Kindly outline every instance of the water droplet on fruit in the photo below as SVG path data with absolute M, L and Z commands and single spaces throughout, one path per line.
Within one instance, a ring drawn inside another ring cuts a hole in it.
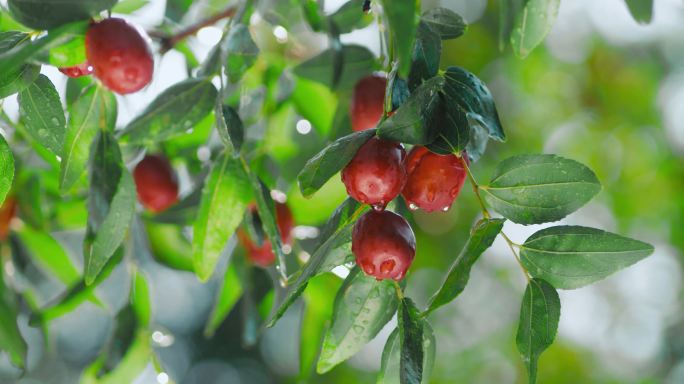
M 124 76 L 127 81 L 133 81 L 137 79 L 138 75 L 139 72 L 137 68 L 133 67 L 127 67 L 124 72 Z
M 443 213 L 444 212 L 448 212 L 450 208 L 450 206 L 446 206 L 442 208 Z
M 394 268 L 396 264 L 395 260 L 391 259 L 390 259 L 383 261 L 380 266 L 380 271 L 385 274 L 389 274 Z
M 373 264 L 369 262 L 364 262 L 361 266 L 365 273 L 371 275 L 375 272 L 375 268 Z
M 408 206 L 409 210 L 414 211 L 418 210 L 418 206 L 412 202 L 409 202 Z
M 458 194 L 460 190 L 460 189 L 458 186 L 453 188 L 450 191 L 450 196 L 452 197 L 456 197 Z
M 380 211 L 384 211 L 386 207 L 386 204 L 382 203 L 378 203 L 380 204 L 376 204 L 372 205 L 373 210 L 380 212 Z

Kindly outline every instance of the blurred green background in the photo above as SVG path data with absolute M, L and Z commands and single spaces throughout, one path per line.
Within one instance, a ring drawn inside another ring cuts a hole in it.
M 467 33 L 460 39 L 444 42 L 441 66 L 460 65 L 481 77 L 493 93 L 508 139 L 506 143 L 491 142 L 485 156 L 472 167 L 477 179 L 487 179 L 500 159 L 520 153 L 555 153 L 585 163 L 596 172 L 604 187 L 597 199 L 562 222 L 595 226 L 650 242 L 657 247 L 653 256 L 593 286 L 561 293 L 562 313 L 557 342 L 540 358 L 539 383 L 684 383 L 684 312 L 682 308 L 682 271 L 684 246 L 684 0 L 656 0 L 652 23 L 642 25 L 633 20 L 623 0 L 562 0 L 558 19 L 546 41 L 524 60 L 515 57 L 508 46 L 499 47 L 499 1 L 476 0 L 422 0 L 423 9 L 445 6 L 461 14 L 470 23 Z M 137 364 L 130 365 L 131 382 L 230 383 L 308 382 L 319 383 L 374 383 L 384 342 L 397 322 L 393 321 L 354 358 L 323 376 L 300 377 L 300 335 L 307 354 L 316 349 L 316 326 L 299 325 L 307 309 L 299 301 L 275 327 L 264 332 L 251 348 L 246 348 L 240 304 L 209 341 L 201 335 L 222 277 L 201 285 L 192 273 L 170 268 L 187 266 L 187 241 L 173 228 L 137 220 L 132 241 L 152 243 L 152 251 L 134 255 L 148 281 L 152 304 L 152 351 L 142 339 Z M 309 238 L 347 194 L 336 177 L 311 199 L 301 197 L 294 179 L 304 163 L 334 137 L 347 133 L 330 131 L 339 97 L 316 83 L 295 79 L 286 68 L 321 51 L 328 44 L 325 36 L 313 33 L 302 19 L 301 10 L 282 0 L 261 1 L 250 27 L 262 54 L 237 91 L 241 115 L 247 117 L 249 139 L 264 139 L 251 150 L 271 156 L 262 158 L 263 172 L 274 186 L 286 193 L 297 224 L 300 241 L 294 252 L 303 259 L 316 241 Z M 474 268 L 469 285 L 458 300 L 430 316 L 437 340 L 437 356 L 430 383 L 524 383 L 527 378 L 514 342 L 524 281 L 504 243 L 498 240 Z M 75 383 L 115 332 L 126 331 L 124 310 L 131 269 L 123 264 L 97 291 L 108 310 L 87 302 L 49 324 L 49 342 L 43 345 L 41 332 L 21 319 L 22 330 L 29 343 L 29 371 L 22 377 L 4 355 L 0 359 L 0 382 L 39 383 Z M 423 307 L 461 247 L 480 211 L 472 191 L 466 187 L 451 211 L 444 213 L 413 213 L 412 225 L 417 235 L 418 253 L 407 283 L 407 294 Z M 215 31 L 208 28 L 181 48 L 191 52 L 171 51 L 157 62 L 157 77 L 147 91 L 120 99 L 119 125 L 126 124 L 154 95 L 184 77 L 188 56 L 201 61 L 214 43 Z M 174 162 L 182 177 L 201 168 L 203 146 L 210 134 L 212 118 L 188 135 L 165 144 L 166 153 L 188 159 Z M 77 266 L 81 262 L 79 236 L 85 213 L 81 203 L 61 201 L 55 214 L 61 229 L 53 234 Z M 325 313 L 341 280 L 332 273 L 316 278 L 305 294 L 308 304 Z M 54 278 L 40 278 L 28 265 L 26 286 L 38 304 L 46 303 L 65 288 Z M 161 24 L 167 2 L 152 0 L 127 18 L 150 30 Z M 378 27 L 373 25 L 343 36 L 342 41 L 362 44 L 379 54 Z M 227 1 L 196 1 L 183 19 L 185 23 L 224 7 Z M 35 155 L 26 155 L 45 191 L 55 189 L 55 180 Z M 505 231 L 518 243 L 541 227 L 506 223 Z M 17 120 L 16 97 L 5 100 L 1 107 L 9 120 Z M 53 68 L 43 68 L 64 95 L 67 83 Z M 0 30 L 11 30 L 15 25 L 4 15 L 0 17 Z M 333 12 L 343 1 L 326 0 L 325 11 Z M 28 228 L 18 234 L 39 248 Z M 293 86 L 293 95 L 282 101 L 278 93 Z M 119 350 L 108 364 L 118 362 L 125 351 Z M 139 230 L 147 225 L 147 240 Z M 184 194 L 192 189 L 186 179 Z

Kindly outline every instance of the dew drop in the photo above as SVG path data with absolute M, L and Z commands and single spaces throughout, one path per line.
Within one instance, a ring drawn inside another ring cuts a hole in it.
M 38 133 L 38 136 L 43 137 L 43 138 L 47 136 L 48 134 L 47 130 L 43 129 L 39 129 L 37 133 Z
M 362 333 L 363 332 L 365 328 L 362 326 L 358 325 L 354 325 L 353 328 L 354 332 L 358 334 Z
M 376 204 L 372 205 L 373 210 L 380 212 L 385 210 L 386 206 L 386 204 L 380 203 L 378 204 Z
M 418 210 L 418 206 L 412 202 L 409 202 L 408 206 L 409 210 L 414 211 Z
M 448 212 L 450 208 L 450 206 L 446 206 L 441 209 L 443 212 Z
M 59 119 L 55 117 L 52 117 L 51 119 L 51 123 L 54 125 L 59 125 L 60 123 Z
M 136 68 L 132 67 L 127 67 L 124 72 L 124 76 L 127 81 L 133 81 L 137 79 L 138 77 L 138 72 L 139 72 Z

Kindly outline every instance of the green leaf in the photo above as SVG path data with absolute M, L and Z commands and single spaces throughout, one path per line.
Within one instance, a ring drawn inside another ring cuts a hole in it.
M 150 323 L 152 315 L 152 308 L 149 285 L 145 277 L 141 271 L 137 270 L 135 273 L 133 280 L 133 289 L 131 293 L 131 304 L 136 315 L 137 322 L 140 327 L 148 327 Z
M 3 135 L 0 135 L 0 205 L 4 202 L 7 195 L 11 188 L 14 177 L 14 159 L 10 148 Z
M 377 381 L 378 384 L 397 384 L 401 383 L 400 374 L 400 355 L 399 330 L 397 327 L 390 335 L 387 340 L 382 354 L 381 369 Z M 427 383 L 431 372 L 435 357 L 436 349 L 436 341 L 433 330 L 427 321 L 422 321 L 423 331 L 423 348 L 424 352 L 423 361 L 423 377 L 420 383 Z
M 130 383 L 135 382 L 136 378 L 140 377 L 142 373 L 150 363 L 154 353 L 150 342 L 151 334 L 146 329 L 138 329 L 132 342 L 126 351 L 124 356 L 116 367 L 97 379 L 97 384 L 109 384 Z
M 15 295 L 13 291 L 5 285 L 3 278 L 4 273 L 0 273 L 0 350 L 8 352 L 11 363 L 20 368 L 25 366 L 27 355 L 27 346 L 20 332 L 17 322 L 19 312 L 17 306 Z
M 85 35 L 79 35 L 64 43 L 49 50 L 49 55 L 48 60 L 51 65 L 58 67 L 67 67 L 79 65 L 86 62 L 85 41 Z
M 64 142 L 64 135 L 66 128 L 66 120 L 60 99 L 55 87 L 48 77 L 41 74 L 32 84 L 19 93 L 18 100 L 23 121 L 28 133 L 39 143 L 48 149 L 57 156 L 61 156 Z
M 51 29 L 74 21 L 83 20 L 87 20 L 105 10 L 111 9 L 116 4 L 117 0 L 43 0 L 39 1 L 33 0 L 9 0 L 8 5 L 13 17 L 25 26 L 41 30 Z
M 183 235 L 182 230 L 182 226 L 175 224 L 163 224 L 147 221 L 145 226 L 149 243 L 150 249 L 154 258 L 161 263 L 171 268 L 186 271 L 194 272 L 192 252 L 192 245 Z M 192 221 L 188 220 L 181 224 L 189 225 Z M 194 221 L 196 209 L 192 208 L 193 216 Z
M 341 34 L 349 33 L 356 29 L 360 29 L 366 27 L 373 21 L 373 16 L 362 11 L 364 0 L 350 0 L 344 4 L 335 12 L 329 16 L 330 20 L 336 25 L 338 33 Z
M 298 176 L 298 181 L 301 192 L 306 197 L 310 196 L 323 186 L 329 179 L 341 170 L 352 160 L 359 148 L 375 135 L 375 130 L 367 130 L 356 132 L 340 138 L 326 147 L 320 152 L 308 161 Z
M 228 105 L 222 105 L 218 99 L 217 101 L 215 113 L 217 130 L 225 145 L 232 151 L 239 152 L 242 146 L 244 139 L 244 128 L 243 123 L 235 109 Z
M 485 152 L 489 139 L 489 134 L 486 128 L 480 125 L 473 125 L 470 130 L 469 138 L 465 149 L 468 157 L 472 163 L 477 162 Z
M 270 190 L 257 175 L 249 170 L 246 163 L 242 163 L 250 179 L 256 203 L 258 214 L 264 231 L 270 242 L 272 250 L 278 261 L 278 266 L 281 273 L 285 276 L 287 275 L 286 268 L 286 256 L 282 249 L 283 245 L 276 218 L 275 204 L 271 196 Z
M 410 144 L 418 144 L 423 145 L 431 143 L 435 140 L 437 132 L 433 129 L 432 118 L 434 112 L 440 101 L 440 93 L 444 84 L 444 79 L 440 76 L 435 76 L 425 82 L 413 92 L 406 102 L 396 110 L 394 114 L 380 123 L 378 127 L 378 136 L 383 139 L 397 141 Z
M 516 223 L 525 224 L 535 224 L 559 220 L 583 206 L 600 191 L 601 185 L 593 171 L 581 163 L 555 155 L 520 155 L 511 157 L 499 163 L 489 186 L 479 186 L 483 197 L 488 204 L 505 217 Z
M 351 249 L 351 235 L 353 224 L 360 215 L 370 208 L 359 203 L 351 198 L 347 198 L 333 213 L 319 236 L 320 241 L 310 259 L 293 284 L 289 285 L 284 299 L 269 321 L 267 326 L 272 327 L 277 321 L 303 292 L 311 278 L 319 274 L 329 271 L 335 267 L 346 263 L 354 259 Z
M 66 286 L 70 286 L 78 282 L 81 278 L 79 270 L 74 266 L 71 260 L 63 248 L 49 233 L 33 229 L 28 226 L 23 226 L 17 233 L 21 242 L 30 254 L 32 261 L 55 277 Z
M 398 75 L 398 65 L 394 64 L 393 67 L 388 76 L 386 92 L 386 95 L 391 95 L 391 108 L 393 111 L 397 109 L 407 101 L 410 96 L 410 91 L 407 82 Z
M 213 110 L 217 95 L 217 91 L 213 84 L 206 78 L 191 78 L 178 83 L 170 87 L 155 98 L 140 115 L 130 122 L 125 131 L 132 144 L 139 144 L 160 142 L 175 136 L 180 135 L 191 129 Z
M 64 139 L 64 145 L 61 152 L 62 156 L 60 175 L 60 189 L 63 193 L 69 190 L 78 180 L 85 170 L 89 157 L 90 147 L 99 130 L 113 131 L 116 121 L 117 109 L 116 98 L 112 93 L 97 85 L 93 85 L 82 93 L 79 97 L 69 108 L 69 119 Z
M 527 0 L 524 7 L 517 16 L 511 35 L 511 42 L 514 52 L 518 57 L 523 58 L 527 56 L 534 48 L 542 42 L 551 29 L 556 18 L 560 4 L 560 0 Z
M 468 121 L 468 125 L 472 128 L 479 125 L 487 129 L 491 138 L 502 142 L 507 139 L 503 130 L 493 98 L 489 90 L 483 82 L 473 74 L 463 68 L 457 67 L 449 67 L 444 75 L 445 79 L 444 93 L 448 103 L 447 108 L 455 110 L 460 110 L 465 114 Z
M 423 81 L 431 78 L 436 75 L 439 69 L 439 65 L 441 54 L 441 43 L 440 36 L 429 27 L 427 23 L 420 22 L 416 34 L 416 39 L 413 51 L 411 68 L 408 77 L 408 85 L 410 90 L 414 90 L 421 85 Z
M 413 48 L 417 22 L 416 12 L 418 11 L 415 1 L 399 0 L 382 0 L 383 9 L 389 22 L 389 27 L 390 35 L 396 51 L 396 58 L 399 63 L 399 72 L 402 77 L 407 77 L 411 64 L 411 59 Z
M 334 65 L 335 51 L 331 48 L 308 60 L 300 64 L 294 68 L 294 72 L 297 76 L 318 82 L 323 84 L 330 88 L 335 84 L 337 89 L 352 89 L 359 79 L 371 73 L 375 68 L 375 57 L 367 48 L 356 45 L 344 45 L 342 49 L 343 65 L 342 72 L 337 83 L 335 81 Z
M 204 329 L 204 335 L 209 338 L 213 336 L 216 330 L 222 323 L 232 310 L 242 295 L 242 286 L 235 266 L 229 265 L 226 271 L 217 297 L 207 323 Z
M 213 273 L 221 252 L 229 239 L 233 234 L 242 220 L 243 214 L 253 197 L 248 176 L 245 171 L 240 161 L 225 153 L 216 159 L 202 191 L 202 197 L 193 232 L 193 257 L 196 273 L 200 280 L 205 281 L 209 279 Z
M 101 130 L 93 143 L 91 151 L 89 180 L 90 188 L 88 199 L 88 225 L 84 242 L 85 264 L 85 282 L 88 286 L 93 283 L 105 265 L 122 243 L 132 221 L 135 209 L 136 193 L 133 179 L 123 163 L 118 143 L 111 132 Z
M 323 21 L 323 16 L 317 0 L 299 0 L 302 10 L 305 19 L 313 31 L 318 32 L 325 28 Z
M 652 245 L 598 229 L 576 226 L 557 226 L 541 230 L 529 237 L 521 247 L 520 256 L 522 262 L 532 276 L 543 279 L 560 289 L 575 289 L 593 283 L 637 262 L 650 255 L 654 249 Z
M 485 250 L 490 247 L 503 227 L 505 219 L 482 219 L 471 229 L 471 234 L 462 251 L 454 261 L 439 291 L 435 293 L 431 299 L 426 312 L 429 313 L 455 299 L 465 288 L 468 282 L 471 268 Z
M 411 299 L 405 298 L 400 303 L 399 310 L 397 315 L 398 321 L 400 352 L 400 382 L 403 384 L 420 384 L 423 380 L 424 373 L 423 368 L 425 356 L 424 344 L 424 320 L 420 318 L 420 313 Z
M 35 228 L 45 228 L 45 218 L 43 212 L 43 199 L 44 193 L 42 179 L 45 175 L 37 172 L 25 172 L 21 178 L 17 182 L 17 189 L 23 192 L 15 196 L 18 201 L 22 219 L 26 223 Z
M 653 0 L 625 0 L 630 12 L 635 20 L 639 23 L 644 24 L 650 23 L 652 19 L 653 11 Z
M 112 13 L 126 14 L 130 14 L 145 6 L 149 3 L 149 0 L 119 0 L 116 4 L 112 9 Z
M 533 279 L 529 282 L 524 294 L 520 314 L 519 326 L 516 337 L 516 345 L 522 356 L 529 375 L 529 384 L 536 383 L 537 365 L 538 359 L 542 352 L 552 344 L 556 336 L 560 315 L 561 303 L 555 288 L 545 281 L 540 279 Z
M 331 326 L 326 333 L 320 357 L 317 366 L 317 373 L 322 374 L 327 372 L 359 351 L 367 343 L 374 338 L 384 326 L 393 316 L 397 309 L 398 301 L 393 282 L 389 280 L 383 280 L 379 281 L 372 277 L 367 276 L 356 266 L 348 276 L 336 296 Z
M 259 50 L 252 38 L 248 27 L 242 23 L 232 26 L 226 38 L 226 47 L 227 59 L 225 69 L 228 78 L 231 83 L 237 83 L 245 72 L 253 65 L 257 58 Z
M 21 64 L 11 68 L 4 68 L 0 73 L 0 99 L 8 96 L 20 91 L 33 82 L 40 73 L 40 65 L 26 64 L 22 61 Z M 0 32 L 0 65 L 8 59 L 4 59 L 6 52 L 23 42 L 29 41 L 29 35 L 25 33 L 16 31 L 10 31 L 6 32 Z
M 323 137 L 328 137 L 333 124 L 336 112 L 336 108 L 344 108 L 341 115 L 348 118 L 349 114 L 349 106 L 343 107 L 342 105 L 347 103 L 348 99 L 342 100 L 342 96 L 338 99 L 330 89 L 319 83 L 302 78 L 298 78 L 294 89 L 291 96 L 291 99 L 298 113 L 304 118 L 310 121 L 314 129 Z M 343 129 L 336 132 L 346 132 L 351 131 L 351 127 Z M 311 100 L 317 100 L 313 104 Z
M 460 37 L 464 33 L 467 28 L 467 24 L 460 15 L 446 8 L 437 7 L 426 11 L 421 17 L 421 21 L 425 23 L 435 32 L 439 35 L 442 40 L 454 39 Z

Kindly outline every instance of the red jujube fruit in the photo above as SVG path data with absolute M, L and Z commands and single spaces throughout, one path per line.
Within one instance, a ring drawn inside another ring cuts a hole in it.
M 7 239 L 9 233 L 11 220 L 15 216 L 16 212 L 16 200 L 12 197 L 7 197 L 4 202 L 0 208 L 0 241 L 3 241 Z
M 138 30 L 122 19 L 110 18 L 91 25 L 87 31 L 85 40 L 87 60 L 93 68 L 95 76 L 100 79 L 106 87 L 119 94 L 126 94 L 138 91 L 147 85 L 152 78 L 154 63 L 153 57 L 147 42 Z
M 409 153 L 406 163 L 408 178 L 402 194 L 410 210 L 419 208 L 429 212 L 440 210 L 447 211 L 462 189 L 467 173 L 462 158 L 452 154 L 448 155 L 441 155 L 431 152 L 423 146 L 415 146 Z
M 76 78 L 83 76 L 89 75 L 93 73 L 93 68 L 90 64 L 86 62 L 79 65 L 68 67 L 62 67 L 58 68 L 58 70 L 69 77 Z
M 415 256 L 416 248 L 416 242 L 414 234 L 409 224 L 402 216 L 390 211 L 376 211 L 372 210 L 364 214 L 355 224 L 352 234 L 352 251 L 355 256 L 357 265 L 367 274 L 375 277 L 379 280 L 391 278 L 398 281 L 404 278 Z
M 160 212 L 165 210 L 174 204 L 178 201 L 178 183 L 174 172 L 169 162 L 165 157 L 158 155 L 147 155 L 144 159 L 137 164 L 133 173 L 139 200 L 144 207 L 153 212 Z
M 384 111 L 384 101 L 387 82 L 386 78 L 378 75 L 372 75 L 363 78 L 356 83 L 352 97 L 351 113 L 352 127 L 353 131 L 360 131 L 368 129 L 375 128 L 382 116 Z
M 406 181 L 406 172 L 404 162 L 406 154 L 402 145 L 398 142 L 382 140 L 374 137 L 359 148 L 354 157 L 343 170 L 341 176 L 348 194 L 353 198 L 360 202 L 378 207 L 383 207 L 397 196 L 401 191 Z
M 271 243 L 268 238 L 265 238 L 262 244 L 256 244 L 250 237 L 248 233 L 244 229 L 240 228 L 237 232 L 238 239 L 240 243 L 246 250 L 248 259 L 254 264 L 266 268 L 275 262 L 276 257 L 272 249 Z M 293 239 L 294 219 L 289 207 L 285 204 L 276 202 L 275 206 L 276 210 L 276 221 L 279 233 L 281 237 L 282 245 L 291 246 Z M 255 215 L 256 213 L 256 206 L 252 205 L 250 208 Z

